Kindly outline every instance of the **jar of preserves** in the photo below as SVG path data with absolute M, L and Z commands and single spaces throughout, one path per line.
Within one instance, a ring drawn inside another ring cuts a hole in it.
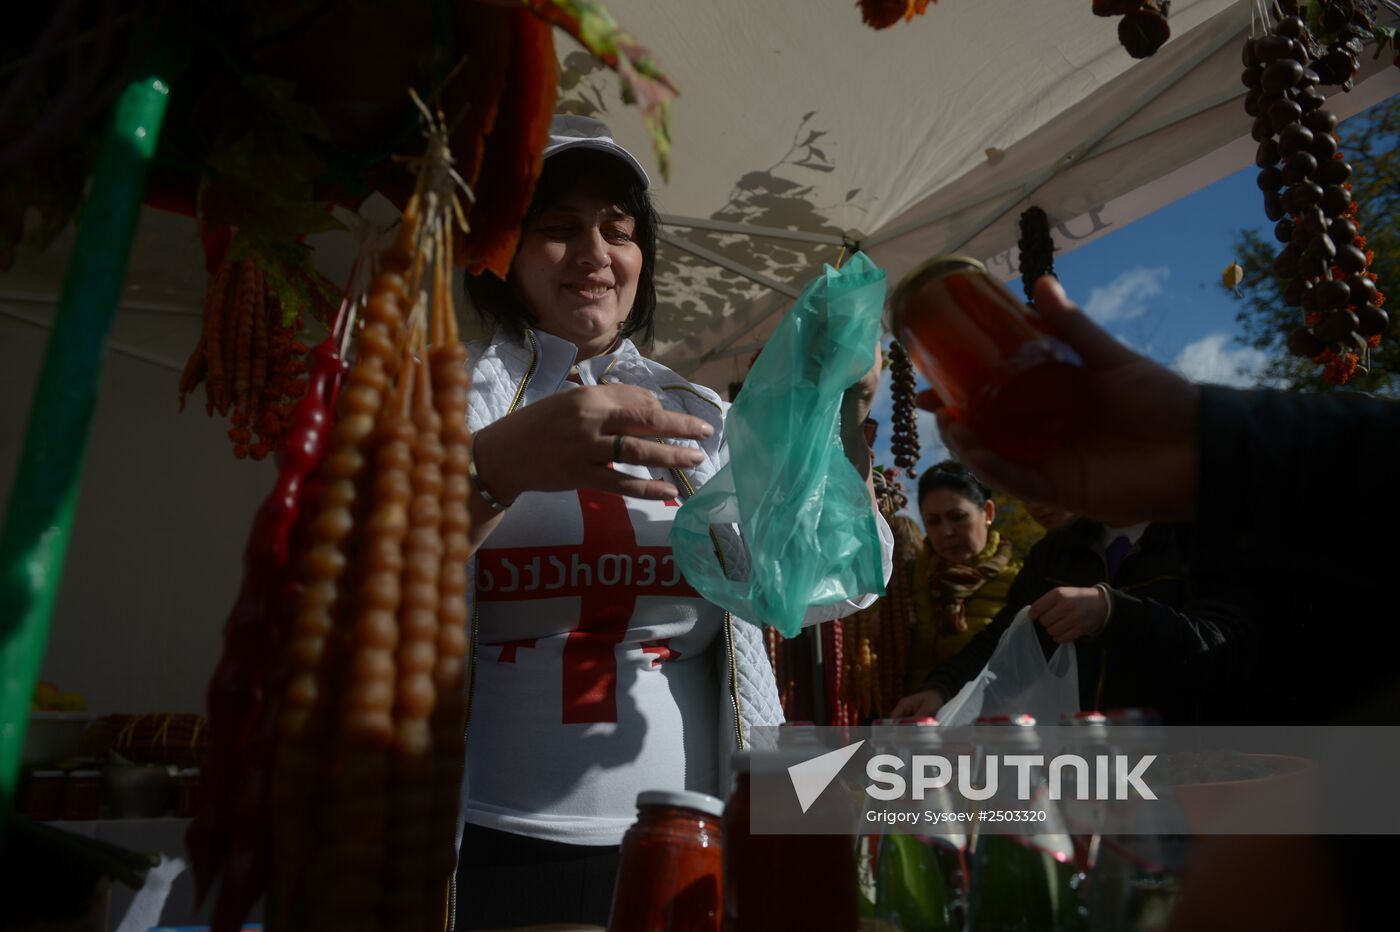
M 177 777 L 174 815 L 178 818 L 192 818 L 196 809 L 199 787 L 200 772 L 198 768 L 187 768 L 179 771 Z
M 61 770 L 36 770 L 29 773 L 26 785 L 23 809 L 24 815 L 35 821 L 53 821 L 62 818 L 65 788 L 65 773 Z
M 68 775 L 66 782 L 63 819 L 73 821 L 83 821 L 99 819 L 102 794 L 101 774 L 100 770 L 72 770 Z
M 638 818 L 623 838 L 609 925 L 609 932 L 716 932 L 720 928 L 723 868 L 721 819 L 725 804 L 713 796 L 689 791 L 647 791 L 638 795 Z
M 796 835 L 756 834 L 751 831 L 752 797 L 752 759 L 749 752 L 738 752 L 733 757 L 736 785 L 724 812 L 724 932 L 773 932 L 820 929 L 836 932 L 854 932 L 860 927 L 855 838 L 849 835 Z
M 1083 361 L 1073 349 L 1049 333 L 1041 319 L 972 258 L 940 255 L 919 266 L 902 280 L 891 297 L 891 327 L 924 377 L 930 382 L 933 396 L 952 418 L 966 423 L 988 447 L 1009 459 L 1024 462 L 1042 459 L 1080 430 L 1089 399 Z

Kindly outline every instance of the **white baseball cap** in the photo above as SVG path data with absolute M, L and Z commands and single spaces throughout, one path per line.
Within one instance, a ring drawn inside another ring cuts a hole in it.
M 649 188 L 649 178 L 639 161 L 627 150 L 615 141 L 608 126 L 600 121 L 584 116 L 569 114 L 560 114 L 553 117 L 550 128 L 550 139 L 543 152 L 544 159 L 572 149 L 592 149 L 609 153 L 621 160 L 635 172 L 645 188 Z

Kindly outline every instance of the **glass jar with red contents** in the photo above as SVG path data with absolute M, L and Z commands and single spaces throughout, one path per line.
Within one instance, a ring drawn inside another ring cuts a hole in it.
M 903 279 L 891 297 L 892 329 L 923 376 L 931 383 L 933 395 L 954 419 L 966 423 L 988 447 L 1011 460 L 1036 461 L 1051 453 L 1080 429 L 1089 397 L 1084 362 L 1072 348 L 1050 334 L 1039 317 L 973 259 L 959 256 L 938 256 L 921 265 Z
M 102 795 L 101 774 L 99 770 L 84 769 L 71 771 L 67 776 L 64 804 L 64 819 L 71 821 L 95 820 L 99 818 Z
M 683 791 L 647 791 L 638 795 L 638 819 L 624 836 L 608 929 L 613 932 L 717 932 L 720 926 L 723 869 L 721 820 L 725 803 L 707 794 Z
M 860 927 L 855 839 L 846 835 L 793 835 L 759 834 L 751 832 L 752 790 L 750 753 L 741 751 L 732 757 L 737 785 L 724 811 L 724 932 L 775 932 L 818 929 L 834 932 L 853 932 Z M 798 761 L 813 756 L 800 754 Z
M 23 805 L 21 809 L 25 816 L 35 821 L 53 821 L 62 818 L 66 774 L 63 770 L 54 770 L 37 770 L 30 772 L 26 782 Z

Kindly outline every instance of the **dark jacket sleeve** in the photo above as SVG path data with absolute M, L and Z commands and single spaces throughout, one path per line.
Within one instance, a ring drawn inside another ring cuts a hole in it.
M 1259 610 L 1247 579 L 1236 573 L 1210 571 L 1189 573 L 1191 586 L 1184 604 L 1178 609 L 1155 598 L 1136 596 L 1120 590 L 1108 589 L 1111 610 L 1109 623 L 1096 641 L 1118 658 L 1160 670 L 1174 668 L 1194 680 L 1221 683 L 1250 675 L 1260 632 Z
M 1395 657 L 1400 654 L 1400 627 L 1394 624 L 1395 529 L 1400 521 L 1400 496 L 1393 494 L 1393 478 L 1400 463 L 1400 404 L 1350 393 L 1314 394 L 1201 388 L 1199 415 L 1200 459 L 1197 534 L 1193 565 L 1198 573 L 1233 571 L 1256 582 L 1253 594 L 1267 614 L 1268 636 L 1260 640 L 1258 668 L 1281 699 L 1282 716 L 1291 722 L 1347 720 L 1354 716 L 1354 704 L 1395 676 Z
M 1304 394 L 1275 391 L 1244 392 L 1203 385 L 1200 404 L 1200 486 L 1198 498 L 1197 566 L 1223 569 L 1242 560 L 1245 569 L 1302 574 L 1346 592 L 1366 591 L 1393 571 L 1393 537 L 1400 514 L 1400 497 L 1393 493 L 1394 476 L 1400 464 L 1400 404 L 1352 394 Z
M 946 697 L 951 698 L 969 681 L 980 673 L 995 651 L 997 644 L 1020 610 L 1034 601 L 1047 590 L 1046 570 L 1051 544 L 1049 535 L 1032 546 L 1008 593 L 1005 605 L 990 624 L 975 636 L 961 651 L 932 671 L 921 688 L 925 690 L 936 687 L 944 692 Z

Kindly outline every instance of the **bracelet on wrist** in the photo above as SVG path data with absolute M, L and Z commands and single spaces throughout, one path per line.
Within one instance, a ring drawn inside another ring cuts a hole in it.
M 476 493 L 493 511 L 498 513 L 504 512 L 510 505 L 502 502 L 489 492 L 481 480 L 477 469 L 475 457 L 475 434 L 468 444 L 467 466 L 469 479 L 472 487 Z

